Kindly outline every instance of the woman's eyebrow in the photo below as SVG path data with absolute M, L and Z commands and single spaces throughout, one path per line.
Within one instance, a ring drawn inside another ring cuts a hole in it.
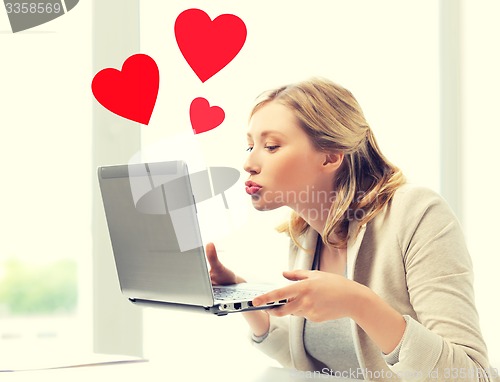
M 266 130 L 262 132 L 261 131 L 260 137 L 266 137 L 269 135 L 279 135 L 283 137 L 285 137 L 286 136 L 282 133 L 276 130 Z M 252 137 L 250 133 L 247 133 L 247 137 L 249 138 L 253 138 Z

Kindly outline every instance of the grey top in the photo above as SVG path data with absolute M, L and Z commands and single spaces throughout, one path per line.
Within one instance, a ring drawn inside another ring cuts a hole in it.
M 325 365 L 328 374 L 334 374 L 336 372 L 346 372 L 352 375 L 351 371 L 357 375 L 356 371 L 360 368 L 358 360 L 355 351 L 352 335 L 350 318 L 343 318 L 339 319 L 316 323 L 306 319 L 304 329 L 304 345 L 307 353 L 318 361 Z M 363 374 L 359 373 L 360 377 Z
M 328 374 L 332 374 L 345 371 L 350 373 L 359 369 L 360 367 L 356 354 L 352 335 L 351 324 L 351 319 L 347 317 L 339 319 L 327 321 L 319 323 L 305 320 L 304 331 L 304 344 L 306 352 L 312 357 L 323 364 L 328 368 Z M 312 269 L 319 269 L 319 263 L 321 244 L 321 238 L 319 234 L 316 247 Z M 347 277 L 347 268 L 345 274 Z

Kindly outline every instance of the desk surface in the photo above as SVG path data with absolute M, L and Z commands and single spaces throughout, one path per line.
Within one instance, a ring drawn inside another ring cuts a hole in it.
M 168 362 L 168 360 L 154 361 L 113 363 L 53 369 L 7 372 L 0 372 L 0 381 L 5 382 L 28 382 L 39 381 L 62 382 L 117 381 L 121 382 L 156 381 L 167 382 L 172 381 L 181 382 L 204 381 L 231 382 L 235 381 L 242 382 L 301 382 L 322 381 L 339 382 L 358 381 L 351 379 L 337 378 L 324 374 L 314 374 L 276 367 L 247 362 L 241 357 L 235 357 L 235 362 L 228 362 L 227 366 L 219 366 L 207 365 L 203 362 L 184 363 Z
M 283 368 L 266 366 L 260 367 L 233 363 L 223 367 L 212 367 L 192 365 L 188 368 L 184 365 L 175 368 L 156 362 L 142 362 L 122 363 L 42 370 L 7 372 L 0 373 L 0 379 L 4 382 L 19 382 L 48 381 L 55 382 L 106 381 L 135 382 L 144 380 L 165 382 L 170 381 L 214 381 L 263 382 L 309 382 L 313 379 L 311 375 Z M 340 379 L 325 375 L 316 375 L 313 380 L 329 381 L 350 381 L 346 379 Z
M 190 382 L 198 380 L 205 381 L 272 382 L 302 382 L 314 380 L 329 381 L 351 381 L 346 379 L 340 379 L 324 375 L 318 375 L 313 378 L 308 375 L 276 367 L 267 367 L 263 369 L 242 369 L 238 371 L 228 369 L 214 370 L 210 371 L 193 369 L 188 371 L 174 370 L 147 363 L 107 365 L 47 370 L 13 372 L 9 373 L 0 373 L 2 382 L 19 382 L 48 381 L 55 382 L 106 381 L 135 382 L 143 380 L 152 381 L 183 381 Z

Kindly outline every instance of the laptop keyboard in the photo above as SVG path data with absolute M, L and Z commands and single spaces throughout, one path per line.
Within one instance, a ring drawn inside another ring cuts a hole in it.
M 215 286 L 213 287 L 214 295 L 215 299 L 224 301 L 231 300 L 250 300 L 259 295 L 264 293 L 263 291 L 253 290 L 245 290 L 238 288 L 239 289 L 223 288 L 219 288 Z

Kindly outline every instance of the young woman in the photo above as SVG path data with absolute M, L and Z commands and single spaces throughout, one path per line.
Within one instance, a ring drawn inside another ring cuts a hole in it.
M 248 158 L 244 166 L 249 175 L 246 188 L 255 208 L 262 211 L 287 206 L 293 210 L 290 221 L 279 229 L 290 235 L 289 270 L 283 276 L 296 282 L 258 297 L 253 302 L 256 306 L 283 299 L 290 301 L 281 307 L 244 313 L 252 332 L 252 341 L 255 346 L 287 367 L 360 379 L 379 380 L 406 380 L 461 381 L 492 380 L 485 343 L 481 334 L 474 300 L 472 265 L 459 224 L 449 207 L 439 195 L 427 189 L 407 184 L 401 171 L 387 160 L 381 152 L 357 102 L 349 91 L 327 80 L 315 79 L 269 91 L 261 96 L 251 113 L 248 134 Z M 213 284 L 241 283 L 243 279 L 227 268 L 218 259 L 214 245 L 209 243 L 207 250 Z

